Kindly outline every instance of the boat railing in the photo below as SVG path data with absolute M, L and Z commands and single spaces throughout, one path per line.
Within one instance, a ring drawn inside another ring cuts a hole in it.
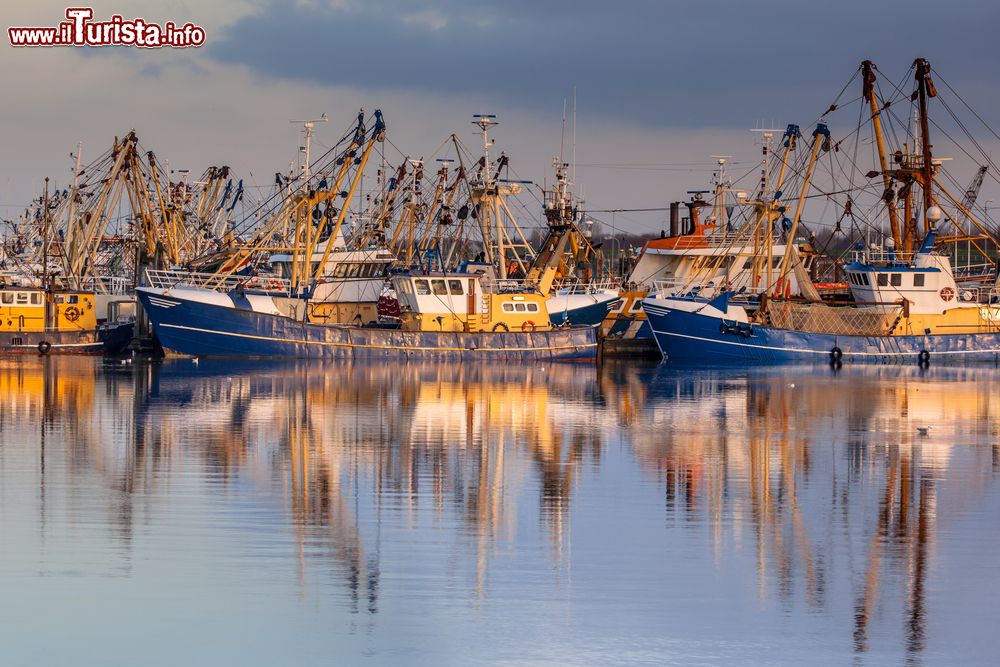
M 994 280 L 996 276 L 996 267 L 992 264 L 987 262 L 979 264 L 964 264 L 953 266 L 953 274 L 956 280 Z
M 589 282 L 576 282 L 563 284 L 557 290 L 564 294 L 592 294 L 603 291 L 620 291 L 621 287 L 619 283 L 611 279 L 605 279 L 605 280 Z
M 195 287 L 225 291 L 231 290 L 246 284 L 250 278 L 243 276 L 223 276 L 213 273 L 203 273 L 179 270 L 162 270 L 146 269 L 147 285 L 155 288 L 168 289 L 182 286 Z
M 985 304 L 996 304 L 1000 303 L 1000 292 L 995 285 L 971 286 L 962 286 L 960 285 L 958 289 L 958 298 L 959 302 Z
M 663 279 L 653 281 L 653 288 L 652 292 L 655 294 L 676 294 L 682 290 L 687 291 L 701 287 L 680 279 Z
M 523 293 L 535 291 L 537 288 L 537 282 L 520 279 L 491 278 L 490 276 L 483 274 L 480 279 L 484 292 L 489 293 Z
M 117 295 L 126 295 L 130 292 L 128 278 L 117 276 L 91 276 L 84 279 L 81 284 L 83 289 L 93 291 L 98 294 Z
M 908 265 L 912 263 L 915 253 L 909 253 L 890 251 L 879 249 L 866 249 L 853 251 L 853 261 L 860 264 L 877 265 Z

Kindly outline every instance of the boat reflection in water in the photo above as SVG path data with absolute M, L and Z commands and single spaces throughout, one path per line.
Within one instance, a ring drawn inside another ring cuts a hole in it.
M 437 665 L 458 654 L 465 659 L 589 663 L 750 661 L 801 664 L 821 655 L 838 664 L 854 659 L 987 662 L 997 647 L 988 592 L 996 590 L 996 512 L 1000 510 L 1000 377 L 984 369 L 851 368 L 836 375 L 808 369 L 721 371 L 634 366 L 330 365 L 173 360 L 159 364 L 44 358 L 25 362 L 0 361 L 0 489 L 5 509 L 0 524 L 10 558 L 0 565 L 0 584 L 28 607 L 0 606 L 0 624 L 37 614 L 53 627 L 68 623 L 93 637 L 94 656 L 118 656 L 121 631 L 157 623 L 160 650 L 142 661 L 167 663 L 177 655 L 167 638 L 183 632 L 193 655 L 237 656 L 250 664 L 297 656 L 365 655 L 387 664 L 399 659 Z M 13 655 L 36 656 L 41 630 L 35 626 L 6 640 Z M 85 618 L 59 602 L 69 588 L 90 606 Z M 73 648 L 54 642 L 43 662 L 71 657 Z

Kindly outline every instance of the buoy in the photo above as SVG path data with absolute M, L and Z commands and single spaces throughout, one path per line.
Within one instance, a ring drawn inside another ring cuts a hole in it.
M 839 347 L 835 347 L 830 351 L 831 361 L 836 362 L 842 361 L 843 353 Z
M 44 355 L 48 353 L 51 349 L 51 343 L 47 341 L 43 340 L 38 344 L 37 348 L 40 354 Z
M 521 324 L 521 328 L 522 332 L 533 332 L 536 330 L 536 326 L 534 322 L 530 320 L 528 320 Z
M 929 364 L 930 356 L 930 352 L 926 350 L 922 350 L 919 352 L 918 359 L 920 364 L 925 365 Z

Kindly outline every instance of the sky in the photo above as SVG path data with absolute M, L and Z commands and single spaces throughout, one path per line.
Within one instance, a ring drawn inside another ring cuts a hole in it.
M 552 158 L 559 153 L 563 112 L 576 94 L 575 185 L 598 220 L 629 231 L 651 233 L 663 227 L 665 212 L 602 212 L 607 209 L 663 208 L 690 190 L 707 189 L 717 155 L 731 155 L 731 174 L 751 172 L 761 150 L 749 128 L 797 123 L 810 128 L 867 57 L 894 77 L 901 77 L 917 55 L 926 57 L 987 121 L 997 121 L 1000 52 L 992 35 L 1000 21 L 1000 6 L 985 0 L 815 3 L 778 0 L 621 1 L 513 0 L 485 3 L 468 0 L 306 0 L 282 2 L 271 0 L 144 0 L 136 2 L 94 0 L 95 20 L 117 13 L 158 23 L 191 21 L 206 28 L 206 45 L 195 49 L 81 48 L 13 49 L 3 34 L 0 86 L 5 93 L 0 130 L 0 217 L 11 217 L 40 191 L 43 177 L 69 181 L 72 150 L 82 141 L 85 163 L 133 127 L 144 145 L 176 167 L 199 173 L 210 164 L 226 164 L 264 189 L 296 157 L 300 127 L 288 121 L 328 114 L 332 121 L 316 129 L 316 148 L 331 144 L 351 123 L 359 108 L 382 108 L 393 146 L 412 157 L 428 157 L 452 131 L 473 150 L 477 139 L 470 121 L 474 113 L 497 113 L 496 150 L 505 150 L 518 177 L 541 183 L 552 176 Z M 42 0 L 4 9 L 7 26 L 56 25 L 67 5 Z M 568 161 L 575 154 L 571 118 L 563 148 Z M 980 198 L 1000 197 L 998 182 L 988 181 Z M 970 179 L 975 167 L 955 165 L 961 181 Z M 859 96 L 857 81 L 844 97 Z

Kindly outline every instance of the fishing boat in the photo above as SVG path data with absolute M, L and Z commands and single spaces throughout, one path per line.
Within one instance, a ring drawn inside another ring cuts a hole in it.
M 349 203 L 374 145 L 384 140 L 385 127 L 378 111 L 374 128 L 367 133 L 361 116 L 353 139 L 331 162 L 332 173 L 322 168 L 288 199 L 249 245 L 236 249 L 224 267 L 210 274 L 185 271 L 147 271 L 147 284 L 136 291 L 164 349 L 195 356 L 304 357 L 403 357 L 415 355 L 459 359 L 595 359 L 598 352 L 596 327 L 553 327 L 545 303 L 545 294 L 536 283 L 520 282 L 485 270 L 498 265 L 493 260 L 481 266 L 460 265 L 457 271 L 432 271 L 433 248 L 424 249 L 422 263 L 393 275 L 392 283 L 401 301 L 398 327 L 371 326 L 362 310 L 344 317 L 345 297 L 349 281 L 378 279 L 377 272 L 394 260 L 391 252 L 378 249 L 340 249 L 326 239 L 339 239 Z M 476 203 L 483 228 L 497 229 L 499 250 L 495 259 L 505 257 L 506 244 L 498 218 L 498 187 L 485 187 Z M 270 262 L 280 273 L 258 274 L 232 270 L 248 257 L 275 251 Z M 272 242 L 278 229 L 292 229 L 286 247 L 275 248 Z M 338 196 L 346 201 L 343 206 L 332 206 Z M 348 180 L 345 174 L 353 167 L 353 176 Z M 351 184 L 342 192 L 342 182 Z
M 228 289 L 212 289 L 190 284 L 191 274 L 185 274 L 182 282 L 164 284 L 171 277 L 150 272 L 149 285 L 137 289 L 137 294 L 154 327 L 161 344 L 166 350 L 193 356 L 296 357 L 321 358 L 404 358 L 413 356 L 460 360 L 595 360 L 598 353 L 597 327 L 552 327 L 542 294 L 515 281 L 494 280 L 485 267 L 466 266 L 455 272 L 404 273 L 392 278 L 402 304 L 399 328 L 324 323 L 312 315 L 308 299 L 277 296 L 233 282 Z
M 886 150 L 879 118 L 890 105 L 875 98 L 873 63 L 862 63 L 863 98 L 870 108 L 881 167 L 867 174 L 870 179 L 881 177 L 891 233 L 882 244 L 862 244 L 843 268 L 849 283 L 851 300 L 843 303 L 824 302 L 805 284 L 804 299 L 787 299 L 782 286 L 791 274 L 808 281 L 794 252 L 782 258 L 774 280 L 762 290 L 724 291 L 716 295 L 662 290 L 642 302 L 658 347 L 671 360 L 703 363 L 735 361 L 757 363 L 816 361 L 838 365 L 845 362 L 932 363 L 1000 363 L 1000 301 L 995 283 L 971 287 L 957 280 L 947 244 L 965 240 L 995 266 L 996 254 L 977 244 L 996 244 L 996 240 L 969 209 L 940 186 L 941 161 L 931 157 L 927 101 L 937 95 L 926 60 L 914 61 L 917 138 L 892 155 Z M 801 172 L 805 174 L 788 237 L 795 238 L 819 154 L 831 151 L 830 130 L 821 122 L 814 132 L 812 145 Z M 979 233 L 959 229 L 960 233 L 946 237 L 941 230 L 946 218 L 953 226 L 972 225 Z M 923 209 L 923 236 L 917 249 L 917 209 Z M 954 205 L 956 213 L 945 212 L 942 203 Z
M 0 354 L 118 354 L 132 338 L 133 322 L 114 319 L 99 324 L 97 320 L 96 298 L 94 293 L 55 289 L 51 290 L 5 284 L 0 286 Z
M 787 244 L 773 228 L 773 214 L 761 210 L 750 220 L 741 220 L 741 209 L 753 204 L 746 192 L 733 187 L 726 174 L 727 156 L 717 156 L 718 168 L 715 174 L 711 201 L 704 198 L 710 191 L 690 191 L 688 202 L 671 202 L 669 230 L 644 244 L 629 275 L 624 280 L 620 303 L 610 311 L 604 324 L 605 335 L 626 341 L 646 342 L 655 349 L 652 333 L 642 306 L 642 300 L 654 292 L 668 290 L 688 293 L 697 285 L 700 293 L 710 296 L 723 290 L 752 289 L 767 278 L 768 270 L 758 259 L 763 248 L 769 248 L 774 270 L 787 251 Z M 798 127 L 790 124 L 782 137 L 785 149 L 781 156 L 784 161 L 794 149 L 799 138 Z M 767 171 L 773 130 L 765 133 L 761 189 L 767 189 Z M 807 241 L 796 245 L 806 271 L 810 271 L 815 252 Z M 800 290 L 796 276 L 791 275 L 785 286 L 789 295 L 799 295 Z M 681 206 L 687 208 L 687 216 L 681 217 Z

